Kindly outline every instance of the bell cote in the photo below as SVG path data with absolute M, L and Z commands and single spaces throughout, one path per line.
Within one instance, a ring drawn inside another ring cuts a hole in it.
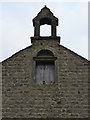
M 59 43 L 60 41 L 60 37 L 57 37 L 57 31 L 56 27 L 58 26 L 58 17 L 57 19 L 46 5 L 45 7 L 41 9 L 41 10 L 33 20 L 34 32 L 34 37 L 31 37 L 31 42 L 32 42 L 37 39 L 37 40 L 41 39 L 45 39 L 44 40 L 49 38 L 50 39 L 57 39 Z M 51 26 L 51 36 L 45 36 L 41 37 L 40 34 L 40 27 L 41 25 L 45 25 L 46 24 Z

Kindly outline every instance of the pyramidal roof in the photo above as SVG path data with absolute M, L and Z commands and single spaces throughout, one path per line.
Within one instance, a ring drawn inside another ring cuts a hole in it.
M 45 5 L 38 14 L 38 15 L 42 14 L 46 16 L 46 15 L 50 14 L 53 15 L 53 14 L 47 6 Z
M 48 18 L 54 21 L 56 21 L 56 22 L 58 26 L 58 17 L 57 19 L 46 5 L 45 5 L 37 15 L 33 20 L 33 25 L 35 25 L 35 22 L 41 19 Z

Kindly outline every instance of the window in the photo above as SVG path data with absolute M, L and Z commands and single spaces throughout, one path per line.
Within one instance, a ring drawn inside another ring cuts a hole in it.
M 37 61 L 36 64 L 36 79 L 37 83 L 41 84 L 54 83 L 55 80 L 54 79 L 55 77 L 54 72 L 55 74 L 54 61 Z
M 36 82 L 39 84 L 50 84 L 55 82 L 55 61 L 56 57 L 54 57 L 54 54 L 49 50 L 41 50 L 37 55 L 35 58 L 36 65 L 35 70 L 36 68 L 35 72 L 36 70 L 36 76 L 35 74 Z

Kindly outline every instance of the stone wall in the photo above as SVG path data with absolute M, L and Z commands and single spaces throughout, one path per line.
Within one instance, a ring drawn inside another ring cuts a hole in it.
M 0 120 L 2 117 L 2 64 L 0 64 Z
M 2 62 L 2 114 L 3 118 L 55 118 L 87 118 L 88 116 L 88 61 L 85 59 L 66 48 L 60 45 L 54 40 L 36 40 L 33 44 L 33 45 L 28 47 L 23 50 L 20 51 L 8 59 Z M 47 84 L 43 85 L 43 84 L 40 85 L 36 84 L 35 79 L 35 62 L 33 59 L 41 49 L 47 49 L 53 52 L 54 54 L 57 58 L 55 65 L 55 71 L 56 79 L 54 84 Z

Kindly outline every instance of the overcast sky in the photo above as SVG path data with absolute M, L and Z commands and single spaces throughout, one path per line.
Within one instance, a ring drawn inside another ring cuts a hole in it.
M 0 31 L 1 32 L 0 37 L 1 42 L 0 47 L 1 50 L 0 51 L 2 55 L 0 57 L 0 61 L 4 60 L 22 49 L 26 48 L 26 47 L 31 45 L 30 37 L 34 35 L 34 30 L 32 22 L 32 20 L 42 8 L 46 5 L 54 14 L 59 20 L 59 25 L 57 28 L 57 35 L 61 37 L 61 41 L 60 44 L 70 49 L 76 53 L 88 59 L 88 4 L 87 0 L 86 1 L 86 2 L 43 2 L 18 2 L 14 3 L 8 2 L 3 2 L 0 6 L 0 16 L 1 22 L 0 20 L 0 25 L 2 29 Z M 47 25 L 41 27 L 41 35 L 50 35 L 50 27 Z

